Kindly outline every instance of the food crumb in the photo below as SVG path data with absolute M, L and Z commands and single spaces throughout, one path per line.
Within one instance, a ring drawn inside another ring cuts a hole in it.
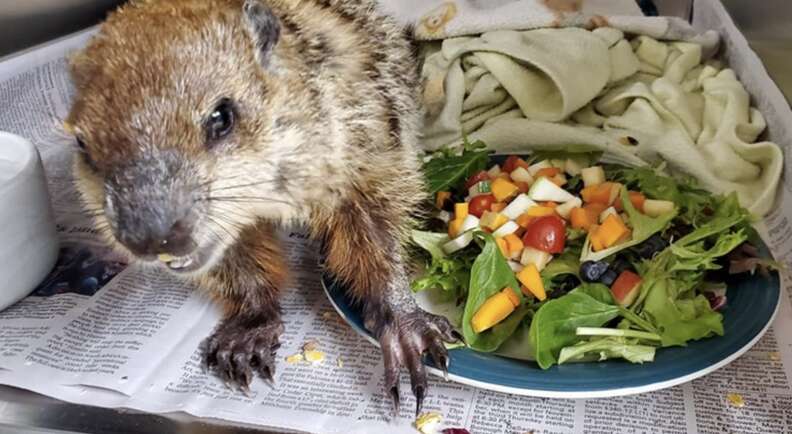
M 327 311 L 323 313 L 322 317 L 327 320 L 333 319 L 334 315 L 333 312 L 329 311 Z
M 320 363 L 324 360 L 325 356 L 325 355 L 322 351 L 314 350 L 308 350 L 304 351 L 304 356 L 305 360 L 306 360 L 313 363 Z
M 769 355 L 770 360 L 775 361 L 779 361 L 781 360 L 781 356 L 779 351 L 778 353 L 777 351 L 775 352 L 770 352 Z
M 416 418 L 415 422 L 415 426 L 421 433 L 426 434 L 435 434 L 437 431 L 437 427 L 442 420 L 442 416 L 438 413 L 434 412 L 427 412 L 421 414 Z
M 337 365 L 339 368 L 343 368 L 343 361 L 341 357 L 338 357 L 337 360 Z
M 304 352 L 312 351 L 317 349 L 319 345 L 317 341 L 315 340 L 310 340 L 305 343 L 302 348 Z
M 292 364 L 301 363 L 304 359 L 303 355 L 302 353 L 299 353 L 286 357 L 286 362 Z
M 727 399 L 732 406 L 739 408 L 741 408 L 745 406 L 745 401 L 743 397 L 739 394 L 735 393 L 730 393 L 728 394 L 727 395 Z

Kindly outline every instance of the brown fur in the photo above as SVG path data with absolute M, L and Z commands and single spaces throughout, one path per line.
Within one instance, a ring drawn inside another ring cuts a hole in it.
M 85 148 L 75 160 L 76 180 L 84 202 L 110 240 L 124 240 L 125 235 L 144 233 L 144 238 L 127 238 L 123 245 L 148 260 L 177 243 L 161 242 L 169 227 L 189 228 L 190 243 L 168 267 L 194 281 L 226 306 L 226 318 L 206 344 L 207 361 L 224 380 L 246 387 L 254 370 L 265 378 L 272 378 L 279 333 L 283 332 L 277 295 L 286 282 L 286 267 L 273 232 L 278 225 L 303 224 L 322 242 L 328 270 L 347 284 L 352 297 L 363 305 L 366 325 L 379 339 L 384 353 L 386 388 L 398 404 L 398 379 L 401 366 L 408 367 L 419 410 L 427 385 L 420 354 L 428 350 L 439 367 L 448 364 L 443 342 L 456 339 L 447 320 L 422 312 L 410 295 L 402 245 L 425 193 L 416 153 L 420 114 L 417 67 L 405 30 L 375 13 L 372 0 L 138 0 L 114 13 L 86 49 L 74 58 L 72 68 L 78 95 L 67 121 Z M 233 102 L 236 127 L 218 140 L 206 133 L 207 120 L 223 100 Z M 187 259 L 193 267 L 177 266 Z

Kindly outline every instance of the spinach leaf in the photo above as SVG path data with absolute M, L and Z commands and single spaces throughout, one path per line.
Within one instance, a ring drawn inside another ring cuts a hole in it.
M 599 327 L 619 315 L 619 307 L 604 301 L 606 293 L 610 297 L 609 291 L 603 285 L 580 285 L 582 286 L 557 299 L 551 300 L 542 305 L 534 316 L 530 327 L 529 336 L 531 346 L 535 352 L 535 358 L 541 369 L 547 369 L 557 362 L 561 349 L 577 342 L 582 339 L 576 335 L 576 328 L 581 327 Z
M 481 140 L 470 144 L 465 142 L 462 152 L 459 156 L 449 149 L 442 149 L 433 153 L 430 159 L 423 164 L 423 171 L 429 192 L 433 195 L 440 191 L 449 190 L 476 172 L 485 169 L 488 163 L 490 151 L 485 149 L 486 145 Z
M 561 349 L 558 362 L 560 364 L 571 362 L 596 361 L 600 361 L 617 358 L 622 358 L 633 363 L 653 362 L 656 348 L 652 346 L 640 344 L 634 339 L 629 339 L 622 337 L 606 337 L 604 338 L 597 338 L 586 341 L 582 341 L 572 346 L 565 347 Z
M 586 238 L 581 254 L 580 262 L 601 260 L 618 252 L 625 249 L 639 244 L 646 240 L 655 233 L 662 231 L 670 225 L 677 213 L 677 208 L 672 212 L 667 213 L 657 217 L 650 217 L 636 210 L 630 200 L 626 189 L 622 189 L 621 194 L 621 198 L 623 207 L 628 216 L 630 226 L 632 227 L 632 234 L 630 240 L 602 250 L 594 252 L 590 244 L 590 237 Z
M 507 318 L 492 328 L 481 333 L 475 333 L 472 328 L 471 321 L 476 312 L 487 299 L 506 287 L 512 288 L 522 302 L 523 297 L 519 289 L 519 285 L 512 270 L 501 253 L 492 235 L 485 233 L 481 233 L 477 236 L 483 237 L 485 243 L 482 251 L 478 256 L 472 266 L 468 294 L 463 317 L 463 336 L 467 345 L 474 350 L 485 352 L 493 352 L 513 333 L 529 310 L 526 306 L 521 306 Z

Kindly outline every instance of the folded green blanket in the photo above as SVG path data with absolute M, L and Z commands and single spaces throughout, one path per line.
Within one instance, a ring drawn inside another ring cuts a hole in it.
M 451 38 L 425 46 L 423 63 L 424 97 L 427 112 L 423 144 L 429 149 L 461 143 L 463 133 L 501 152 L 569 148 L 606 151 L 606 159 L 624 164 L 645 165 L 667 160 L 669 170 L 695 176 L 702 186 L 716 192 L 737 192 L 743 205 L 759 216 L 772 209 L 783 166 L 783 156 L 779 146 L 769 142 L 755 142 L 766 127 L 762 115 L 750 106 L 750 97 L 733 72 L 719 62 L 702 58 L 702 46 L 691 42 L 661 42 L 643 35 L 628 41 L 620 30 L 603 28 L 590 31 L 578 28 L 522 30 L 488 31 L 479 36 Z

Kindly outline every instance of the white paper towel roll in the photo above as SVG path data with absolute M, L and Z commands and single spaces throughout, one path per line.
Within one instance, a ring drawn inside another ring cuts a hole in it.
M 52 210 L 43 169 L 37 149 L 27 140 L 12 134 L 0 132 L 0 311 L 28 294 L 41 282 L 54 265 L 58 254 L 58 242 Z

